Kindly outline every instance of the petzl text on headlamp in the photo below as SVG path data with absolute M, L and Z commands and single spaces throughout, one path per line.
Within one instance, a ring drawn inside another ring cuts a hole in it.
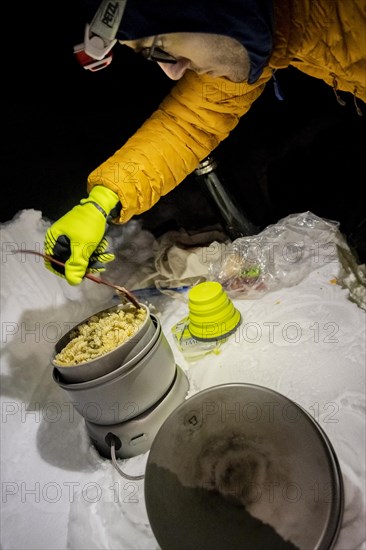
M 112 55 L 111 50 L 117 41 L 115 37 L 118 31 L 127 2 L 127 0 L 103 0 L 93 18 L 92 22 L 85 27 L 84 42 L 74 47 L 74 52 L 80 64 L 86 69 L 93 71 L 99 70 L 109 65 L 112 59 Z

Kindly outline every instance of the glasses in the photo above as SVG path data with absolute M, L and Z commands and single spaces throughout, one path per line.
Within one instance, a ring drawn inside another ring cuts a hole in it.
M 178 60 L 173 56 L 163 50 L 156 45 L 159 39 L 159 36 L 155 36 L 151 47 L 146 47 L 142 49 L 139 53 L 146 59 L 150 61 L 165 63 L 175 64 Z

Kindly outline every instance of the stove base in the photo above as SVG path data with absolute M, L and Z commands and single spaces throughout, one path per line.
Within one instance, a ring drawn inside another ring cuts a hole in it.
M 155 404 L 143 413 L 131 419 L 118 424 L 106 425 L 95 424 L 86 420 L 85 422 L 88 433 L 95 447 L 102 456 L 107 458 L 111 458 L 111 449 L 110 442 L 113 435 L 115 440 L 115 453 L 117 458 L 128 458 L 142 454 L 149 450 L 158 431 L 165 420 L 173 410 L 185 400 L 189 387 L 189 383 L 185 373 L 178 365 L 176 369 L 176 374 L 171 386 L 162 398 Z

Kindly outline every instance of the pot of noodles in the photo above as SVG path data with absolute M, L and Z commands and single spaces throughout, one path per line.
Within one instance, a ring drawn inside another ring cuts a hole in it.
M 156 332 L 156 328 L 149 311 L 148 307 L 141 303 L 139 309 L 130 304 L 119 304 L 99 312 L 82 321 L 65 334 L 56 344 L 52 363 L 61 376 L 61 380 L 68 383 L 78 383 L 96 379 L 113 371 L 137 356 L 150 342 Z
M 133 356 L 126 361 L 126 357 L 120 362 L 114 360 L 113 351 L 107 353 L 105 357 L 112 357 L 114 364 L 118 363 L 117 367 L 104 375 L 87 380 L 67 382 L 63 374 L 64 369 L 73 368 L 77 369 L 82 367 L 94 369 L 104 357 L 97 358 L 87 363 L 74 367 L 60 367 L 56 365 L 53 371 L 53 379 L 66 393 L 76 409 L 86 420 L 95 424 L 107 425 L 120 423 L 140 415 L 159 401 L 171 387 L 176 376 L 177 369 L 173 352 L 162 330 L 161 324 L 158 318 L 151 314 L 151 318 L 154 329 L 153 334 L 144 347 L 137 352 L 135 346 Z

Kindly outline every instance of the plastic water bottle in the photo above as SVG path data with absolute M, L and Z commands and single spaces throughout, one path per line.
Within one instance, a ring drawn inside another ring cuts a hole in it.
M 259 230 L 248 218 L 243 211 L 237 204 L 235 200 L 229 192 L 225 185 L 224 179 L 217 169 L 218 164 L 214 157 L 210 156 L 200 162 L 198 167 L 194 172 L 195 177 L 204 185 L 222 222 L 223 227 L 232 241 L 240 237 L 257 234 Z

